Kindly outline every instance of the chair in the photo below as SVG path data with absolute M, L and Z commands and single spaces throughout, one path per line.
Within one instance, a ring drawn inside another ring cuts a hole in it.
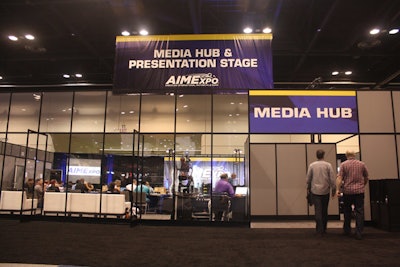
M 140 212 L 145 214 L 147 211 L 147 196 L 146 192 L 132 192 L 132 200 L 133 206 L 138 207 L 140 208 Z
M 228 221 L 228 215 L 230 211 L 230 198 L 228 195 L 224 194 L 213 193 L 211 201 L 212 212 L 215 214 L 215 220 L 220 222 L 223 217 L 224 221 Z

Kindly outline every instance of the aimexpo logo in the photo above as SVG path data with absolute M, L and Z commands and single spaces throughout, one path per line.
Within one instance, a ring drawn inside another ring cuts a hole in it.
M 210 86 L 210 87 L 219 86 L 219 80 L 216 76 L 211 73 L 195 73 L 197 74 L 180 75 L 176 76 L 174 75 L 170 76 L 165 84 L 166 87 L 197 87 L 197 86 L 201 87 Z

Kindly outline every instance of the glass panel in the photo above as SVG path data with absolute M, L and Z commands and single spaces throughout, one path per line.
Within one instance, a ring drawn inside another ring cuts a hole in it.
M 121 180 L 121 189 L 125 188 L 127 184 L 132 184 L 132 179 L 134 174 L 136 174 L 136 169 L 134 169 L 133 165 L 135 161 L 133 159 L 133 144 L 133 134 L 121 134 L 107 134 L 105 137 L 105 144 L 104 155 L 103 159 L 104 165 L 102 177 L 106 177 L 103 180 L 103 184 L 107 185 L 116 180 Z
M 212 182 L 213 194 L 212 200 L 213 214 L 213 220 L 218 221 L 244 221 L 247 216 L 247 189 L 248 185 L 245 184 L 245 176 L 244 178 L 245 168 L 244 147 L 248 135 L 245 134 L 241 135 L 227 135 L 215 134 L 213 137 L 213 163 L 212 168 L 213 178 Z M 231 195 L 227 201 L 225 197 L 218 196 L 221 192 L 220 190 L 215 190 L 217 185 L 221 179 L 221 174 L 226 174 L 227 180 L 231 185 L 232 191 L 224 190 L 222 192 Z M 221 199 L 225 200 L 228 203 L 221 204 L 222 200 Z
M 87 182 L 92 183 L 96 189 L 100 189 L 101 165 L 101 154 L 103 147 L 103 134 L 72 134 L 71 139 L 71 152 L 69 160 L 69 166 L 68 165 L 68 154 L 63 152 L 58 152 L 54 153 L 54 160 L 52 169 L 61 171 L 62 179 L 62 183 L 66 184 L 69 182 L 75 183 L 79 179 L 83 178 Z M 61 135 L 53 135 L 58 138 L 64 136 L 60 134 Z M 69 167 L 72 167 L 72 171 L 68 172 Z
M 27 136 L 26 132 L 21 134 L 9 134 L 8 133 L 6 150 L 8 155 L 12 155 L 21 157 L 25 157 L 26 153 L 25 151 L 26 149 Z M 36 146 L 36 140 L 34 143 L 30 143 L 34 141 L 30 139 L 30 142 L 28 142 L 29 146 L 31 145 Z M 15 145 L 19 145 L 21 147 L 19 147 Z
M 42 109 L 40 128 L 40 132 L 69 132 L 71 124 L 72 104 L 73 92 L 68 92 L 46 93 L 48 92 L 44 93 L 43 92 Z
M 146 95 L 142 97 L 141 119 L 140 132 L 174 132 L 175 100 L 174 96 L 166 95 Z
M 213 131 L 216 132 L 246 133 L 248 132 L 248 95 L 214 95 L 213 108 Z
M 104 132 L 104 122 L 105 106 L 106 92 L 79 92 L 75 94 L 75 101 L 73 109 L 73 119 L 72 132 Z
M 108 93 L 107 109 L 106 128 L 106 132 L 127 132 L 131 133 L 134 129 L 138 130 L 139 105 L 140 97 L 136 95 L 112 95 L 112 91 Z
M 0 132 L 5 132 L 7 127 L 7 123 L 9 107 L 9 102 L 10 94 L 0 94 Z M 0 136 L 0 141 L 2 141 L 1 134 Z
M 38 99 L 36 94 L 28 93 L 19 93 L 17 94 L 13 94 L 11 106 L 9 128 L 9 132 L 25 132 L 29 129 L 36 131 L 38 130 L 38 124 L 40 105 L 40 97 Z
M 177 132 L 211 132 L 211 95 L 180 95 L 177 99 L 177 113 L 176 117 L 177 121 L 177 127 L 176 125 Z

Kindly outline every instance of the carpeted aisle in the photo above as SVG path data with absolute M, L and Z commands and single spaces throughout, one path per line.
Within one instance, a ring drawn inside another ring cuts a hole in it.
M 154 226 L 142 224 L 132 227 L 127 224 L 95 224 L 64 222 L 35 221 L 23 222 L 16 220 L 0 220 L 0 263 L 21 263 L 67 265 L 99 267 L 104 266 L 250 266 L 364 266 L 400 266 L 399 258 L 400 232 L 391 233 L 372 228 L 366 228 L 364 238 L 360 241 L 341 235 L 341 229 L 330 229 L 327 235 L 321 238 L 314 235 L 314 229 L 252 229 L 240 227 L 184 226 Z

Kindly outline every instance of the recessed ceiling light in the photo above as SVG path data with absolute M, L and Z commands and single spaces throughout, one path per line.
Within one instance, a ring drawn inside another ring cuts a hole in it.
M 243 32 L 249 34 L 247 33 L 252 33 L 253 31 L 253 29 L 249 27 L 247 27 L 243 29 Z
M 268 27 L 267 27 L 263 29 L 263 33 L 271 33 L 272 31 L 272 29 Z
M 334 76 L 338 75 L 340 73 L 337 71 L 333 71 L 331 74 Z
M 375 28 L 375 29 L 370 30 L 370 32 L 368 32 L 372 35 L 375 35 L 379 33 L 380 33 L 380 29 Z
M 70 76 L 69 74 L 63 74 L 63 77 L 67 79 L 71 77 Z
M 124 36 L 128 36 L 131 34 L 127 31 L 123 31 L 120 33 Z
M 76 76 L 74 77 L 81 78 L 83 77 L 83 75 L 78 73 L 74 75 Z
M 26 34 L 25 37 L 25 38 L 29 40 L 33 40 L 36 38 L 34 36 L 30 34 Z
M 347 71 L 346 70 L 345 75 L 351 75 L 352 73 L 352 71 Z
M 399 31 L 399 29 L 395 28 L 396 29 L 391 29 L 389 32 L 389 34 L 397 34 Z
M 143 29 L 144 30 L 140 30 L 139 34 L 145 36 L 149 34 L 147 30 Z
M 9 40 L 14 41 L 18 41 L 18 37 L 17 37 L 13 35 L 9 35 L 11 36 L 8 36 Z
M 4 79 L 2 78 L 4 77 L 0 76 L 0 80 Z

